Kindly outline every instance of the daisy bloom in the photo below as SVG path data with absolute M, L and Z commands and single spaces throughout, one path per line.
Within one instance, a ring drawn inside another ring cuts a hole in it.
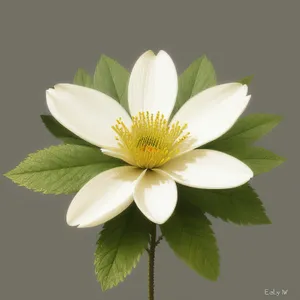
M 230 129 L 245 109 L 250 99 L 247 86 L 239 83 L 222 84 L 207 89 L 195 95 L 183 105 L 171 120 L 169 119 L 175 104 L 178 87 L 178 80 L 175 66 L 169 55 L 162 50 L 156 55 L 151 51 L 146 51 L 136 62 L 131 73 L 128 88 L 128 102 L 130 114 L 115 100 L 107 95 L 96 90 L 71 84 L 58 84 L 46 92 L 48 109 L 58 122 L 81 138 L 99 147 L 104 154 L 123 160 L 129 165 L 114 168 L 100 173 L 84 185 L 71 202 L 67 214 L 67 223 L 72 226 L 85 227 L 97 226 L 113 218 L 122 212 L 134 201 L 139 209 L 148 219 L 157 224 L 165 223 L 175 210 L 178 196 L 176 182 L 190 187 L 204 189 L 223 189 L 232 188 L 245 184 L 253 175 L 251 169 L 241 161 L 227 154 L 215 150 L 196 149 L 219 137 Z

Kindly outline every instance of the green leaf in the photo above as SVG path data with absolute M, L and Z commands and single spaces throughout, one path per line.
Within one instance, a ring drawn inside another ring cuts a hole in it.
M 122 66 L 114 60 L 104 55 L 102 55 L 96 67 L 94 77 L 94 88 L 108 95 L 119 102 L 128 111 L 127 91 L 127 87 L 129 79 L 129 72 Z
M 90 88 L 93 88 L 93 79 L 85 70 L 80 68 L 76 73 L 74 77 L 73 82 L 74 84 Z
M 46 194 L 70 194 L 78 191 L 86 183 L 96 175 L 106 170 L 126 164 L 121 161 L 103 154 L 99 149 L 80 145 L 59 145 L 40 150 L 31 154 L 14 169 L 4 175 L 15 183 L 38 192 L 42 192 Z
M 180 75 L 178 85 L 178 93 L 176 103 L 172 115 L 176 113 L 183 104 L 193 96 L 206 89 L 215 85 L 216 85 L 216 76 L 214 68 L 212 64 L 205 55 L 196 60 Z
M 97 248 L 95 254 L 95 270 L 97 277 L 97 279 L 100 283 L 103 291 L 112 288 L 124 280 L 126 276 L 130 274 L 133 268 L 135 268 L 147 246 L 149 241 L 150 223 L 140 212 L 135 205 L 131 205 L 127 210 L 120 215 L 105 224 L 97 244 Z
M 245 77 L 238 81 L 239 83 L 248 85 L 252 82 L 253 78 L 253 75 L 252 75 Z
M 281 157 L 266 149 L 258 147 L 236 147 L 227 151 L 223 151 L 237 158 L 242 161 L 246 164 L 251 168 L 255 175 L 268 172 L 280 165 L 286 160 L 282 157 Z
M 90 146 L 95 147 L 95 146 L 85 141 L 79 137 L 74 134 L 59 123 L 55 118 L 50 115 L 41 115 L 41 118 L 48 131 L 57 138 L 62 140 L 67 144 L 87 145 Z
M 178 257 L 199 274 L 210 280 L 217 280 L 219 273 L 219 255 L 215 237 L 210 226 L 211 225 L 209 221 L 198 207 L 191 204 L 183 199 L 180 199 L 177 208 L 169 220 L 160 227 L 164 236 L 169 245 Z
M 220 219 L 241 225 L 251 225 L 270 224 L 271 222 L 266 214 L 262 203 L 253 188 L 252 188 L 247 184 L 233 189 L 213 190 L 199 189 L 178 185 L 179 198 L 181 202 L 190 202 L 199 207 L 202 211 Z
M 203 148 L 216 149 L 220 150 L 224 148 L 235 147 L 252 143 L 259 139 L 270 131 L 279 124 L 283 117 L 277 115 L 269 114 L 252 114 L 238 120 L 232 128 L 222 136 L 214 141 L 210 142 L 211 143 L 205 145 Z

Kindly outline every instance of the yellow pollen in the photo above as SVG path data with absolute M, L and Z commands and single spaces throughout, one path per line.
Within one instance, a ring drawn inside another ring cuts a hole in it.
M 155 115 L 148 112 L 141 112 L 136 116 L 132 118 L 132 124 L 130 129 L 128 129 L 121 119 L 117 119 L 116 124 L 112 128 L 117 134 L 116 138 L 121 148 L 128 153 L 137 167 L 150 169 L 161 166 L 171 159 L 179 153 L 179 147 L 182 142 L 187 139 L 190 133 L 185 131 L 187 128 L 187 124 L 180 126 L 179 121 L 170 125 L 163 115 L 159 112 Z

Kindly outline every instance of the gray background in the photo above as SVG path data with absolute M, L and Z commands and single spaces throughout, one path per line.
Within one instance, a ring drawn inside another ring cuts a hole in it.
M 300 299 L 299 282 L 299 185 L 299 132 L 298 128 L 299 104 L 299 1 L 256 0 L 248 1 L 179 1 L 115 1 L 16 1 L 1 1 L 0 17 L 1 127 L 1 174 L 16 166 L 27 154 L 58 142 L 44 128 L 39 118 L 39 114 L 47 112 L 44 91 L 58 82 L 70 82 L 77 68 L 82 67 L 92 72 L 101 52 L 107 54 L 129 68 L 143 51 L 164 49 L 171 54 L 180 72 L 192 61 L 205 52 L 213 62 L 220 82 L 235 80 L 252 73 L 256 77 L 251 87 L 252 101 L 246 113 L 263 112 L 282 114 L 285 118 L 281 126 L 264 139 L 261 144 L 288 158 L 286 164 L 271 172 L 255 178 L 253 184 L 261 197 L 273 222 L 272 226 L 241 227 L 214 220 L 214 227 L 219 243 L 221 258 L 221 274 L 217 283 L 210 282 L 198 276 L 174 256 L 165 243 L 159 247 L 157 255 L 156 291 L 157 299 L 244 300 L 266 299 L 264 289 L 289 289 L 289 295 L 275 298 Z M 146 255 L 129 278 L 113 290 L 103 293 L 95 279 L 93 267 L 93 254 L 99 228 L 79 229 L 68 227 L 65 222 L 65 216 L 71 197 L 57 196 L 44 196 L 19 187 L 2 177 L 1 182 L 0 223 L 0 299 L 8 300 L 99 299 L 147 299 L 147 260 Z

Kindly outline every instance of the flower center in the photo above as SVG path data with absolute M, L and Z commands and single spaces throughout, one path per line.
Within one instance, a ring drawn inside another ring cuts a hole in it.
M 132 124 L 130 129 L 128 129 L 121 119 L 116 120 L 117 124 L 111 127 L 117 134 L 116 138 L 119 142 L 119 146 L 128 153 L 138 167 L 151 169 L 163 165 L 179 153 L 179 146 L 189 135 L 189 133 L 184 133 L 187 127 L 187 123 L 180 127 L 179 122 L 169 125 L 168 121 L 165 119 L 164 115 L 159 112 L 155 115 L 151 114 L 148 112 L 141 112 L 136 116 L 132 118 Z

